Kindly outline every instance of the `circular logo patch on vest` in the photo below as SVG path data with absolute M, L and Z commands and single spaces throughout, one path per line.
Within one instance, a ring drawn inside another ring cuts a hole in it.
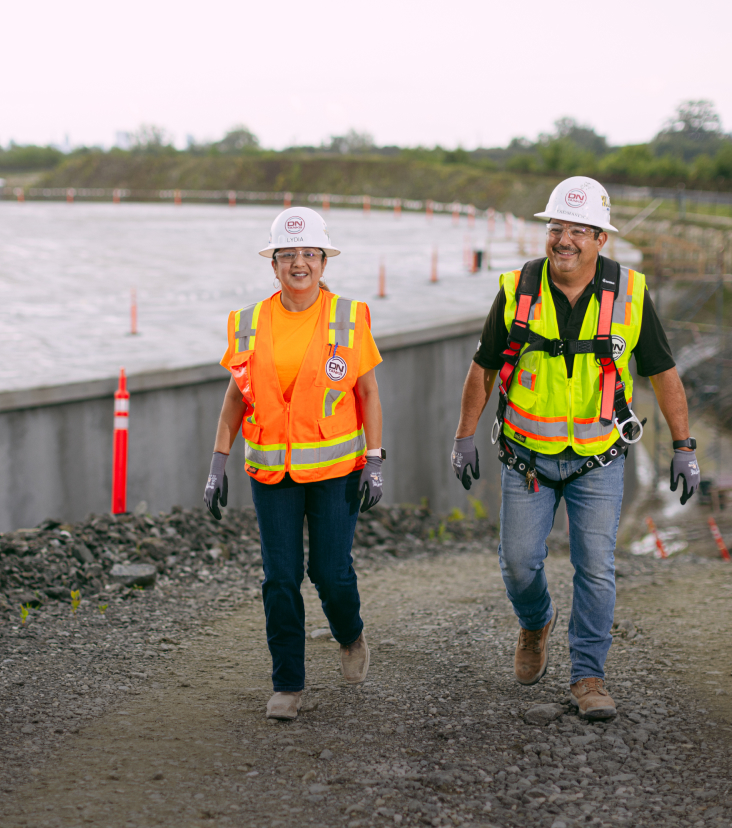
M 616 362 L 622 356 L 626 348 L 626 341 L 620 336 L 616 335 L 612 335 L 612 350 L 613 358 Z
M 325 365 L 325 372 L 327 377 L 334 382 L 344 379 L 347 373 L 347 365 L 344 359 L 337 355 L 335 355 L 328 359 Z

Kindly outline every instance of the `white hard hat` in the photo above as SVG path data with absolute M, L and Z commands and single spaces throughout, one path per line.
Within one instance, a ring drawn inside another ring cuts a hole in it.
M 537 218 L 553 219 L 591 225 L 606 230 L 619 232 L 610 222 L 610 198 L 604 187 L 594 179 L 581 176 L 574 176 L 563 181 L 557 185 L 551 194 L 544 212 L 535 214 Z
M 325 221 L 319 213 L 307 207 L 292 207 L 284 210 L 273 221 L 270 232 L 269 243 L 267 247 L 259 251 L 259 255 L 269 258 L 273 257 L 274 251 L 281 248 L 304 247 L 312 247 L 322 249 L 327 257 L 338 256 L 341 251 L 332 246 Z

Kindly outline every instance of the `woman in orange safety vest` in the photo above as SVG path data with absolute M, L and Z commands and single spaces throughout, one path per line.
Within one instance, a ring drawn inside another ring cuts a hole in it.
M 352 565 L 351 549 L 358 513 L 378 503 L 382 493 L 382 414 L 374 368 L 382 361 L 370 330 L 370 313 L 366 304 L 329 293 L 322 278 L 328 258 L 341 252 L 332 246 L 323 218 L 310 208 L 298 207 L 285 210 L 273 221 L 269 244 L 259 254 L 272 259 L 272 267 L 282 289 L 267 299 L 229 314 L 228 348 L 221 362 L 232 374 L 219 419 L 213 458 L 204 498 L 214 517 L 220 519 L 219 503 L 226 506 L 227 482 L 224 467 L 239 427 L 244 431 L 246 463 L 260 531 L 264 573 L 263 594 L 268 644 L 273 662 L 273 694 L 267 706 L 267 718 L 296 719 L 304 686 L 305 614 L 300 588 L 304 575 L 303 521 L 307 517 L 309 540 L 308 574 L 317 590 L 333 636 L 339 642 L 343 677 L 349 683 L 364 682 L 369 666 L 369 650 L 364 636 L 356 574 Z

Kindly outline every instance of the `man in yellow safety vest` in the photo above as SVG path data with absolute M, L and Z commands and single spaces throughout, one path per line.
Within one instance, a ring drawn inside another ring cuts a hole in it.
M 571 662 L 570 699 L 585 719 L 608 719 L 616 714 L 615 704 L 604 686 L 604 663 L 612 641 L 611 631 L 615 601 L 614 552 L 622 500 L 624 461 L 629 445 L 641 438 L 642 425 L 632 412 L 631 353 L 635 356 L 638 373 L 649 378 L 672 435 L 674 454 L 671 466 L 671 489 L 683 482 L 682 505 L 692 496 L 700 480 L 694 440 L 689 437 L 686 397 L 668 342 L 645 286 L 645 276 L 600 255 L 610 232 L 610 199 L 605 189 L 595 180 L 576 175 L 555 187 L 545 211 L 536 215 L 547 220 L 546 257 L 528 263 L 519 271 L 504 273 L 465 382 L 451 464 L 466 489 L 480 473 L 474 439 L 477 424 L 499 375 L 499 405 L 492 436 L 503 464 L 499 556 L 503 579 L 521 627 L 513 664 L 520 684 L 536 684 L 547 671 L 549 637 L 557 620 L 557 609 L 550 596 L 544 570 L 546 544 L 561 497 L 565 499 L 570 529 L 570 557 L 575 570 L 573 601 L 568 628 Z

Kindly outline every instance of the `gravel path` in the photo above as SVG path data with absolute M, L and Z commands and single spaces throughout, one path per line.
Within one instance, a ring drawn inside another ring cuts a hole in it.
M 0 539 L 20 562 L 44 555 L 32 548 L 62 531 L 59 549 L 73 546 L 84 533 L 102 571 L 84 574 L 88 599 L 74 613 L 67 602 L 47 601 L 21 625 L 13 606 L 17 584 L 6 580 L 6 619 L 0 640 L 0 822 L 4 828 L 24 826 L 340 826 L 351 828 L 386 825 L 565 826 L 595 825 L 726 826 L 732 823 L 732 787 L 729 764 L 730 718 L 729 564 L 694 554 L 662 561 L 620 555 L 616 639 L 608 663 L 609 687 L 620 713 L 612 724 L 583 724 L 568 706 L 566 632 L 572 572 L 565 550 L 555 542 L 547 569 L 561 616 L 551 643 L 551 667 L 540 685 L 525 689 L 512 678 L 512 657 L 518 629 L 500 579 L 493 537 L 482 522 L 443 524 L 422 511 L 380 512 L 378 531 L 369 520 L 360 523 L 357 558 L 367 636 L 373 649 L 371 673 L 362 688 L 347 687 L 340 678 L 337 646 L 327 634 L 309 638 L 303 714 L 293 723 L 268 722 L 263 716 L 270 686 L 251 514 L 230 514 L 220 528 L 191 513 L 178 513 L 177 547 L 191 566 L 164 558 L 155 590 L 105 588 L 112 559 L 129 560 L 122 529 L 117 545 L 92 538 L 89 526 L 44 528 L 20 556 L 18 534 Z M 309 632 L 326 626 L 313 588 L 305 588 Z M 173 519 L 136 517 L 126 525 L 156 529 Z M 400 519 L 411 532 L 393 532 Z M 223 553 L 210 556 L 212 538 Z

